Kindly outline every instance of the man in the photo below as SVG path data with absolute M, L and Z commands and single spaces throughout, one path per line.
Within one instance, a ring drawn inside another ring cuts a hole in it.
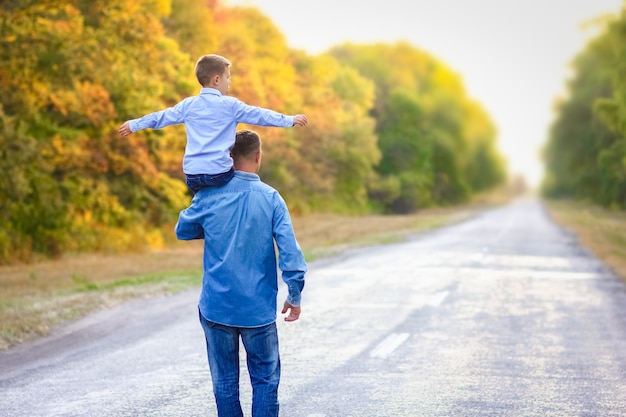
M 280 376 L 280 364 L 276 323 L 278 279 L 274 241 L 279 252 L 279 265 L 289 293 L 282 310 L 287 322 L 297 321 L 301 312 L 300 304 L 306 268 L 304 257 L 295 237 L 289 213 L 284 201 L 275 189 L 261 182 L 257 174 L 261 163 L 261 145 L 259 136 L 253 131 L 237 131 L 235 143 L 231 151 L 235 169 L 235 177 L 223 187 L 204 188 L 194 196 L 190 207 L 182 211 L 175 229 L 180 240 L 204 239 L 204 273 L 199 305 L 200 320 L 205 333 L 208 359 L 219 417 L 243 417 L 239 396 L 239 338 L 246 349 L 247 364 L 253 390 L 252 417 L 278 417 L 278 388 Z

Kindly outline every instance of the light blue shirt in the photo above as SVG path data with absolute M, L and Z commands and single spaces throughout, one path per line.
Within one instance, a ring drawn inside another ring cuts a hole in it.
M 222 95 L 218 90 L 211 88 L 202 88 L 199 95 L 186 98 L 174 106 L 167 109 L 149 114 L 141 118 L 128 121 L 132 132 L 147 128 L 159 129 L 167 126 L 184 123 L 186 129 L 187 141 L 183 163 L 183 170 L 185 174 L 218 174 L 228 171 L 234 165 L 229 152 L 234 143 L 237 123 L 244 123 L 257 126 L 290 127 L 294 125 L 294 117 L 285 115 L 271 110 L 248 105 L 233 97 Z
M 277 262 L 274 241 L 278 250 L 278 263 L 288 290 L 287 302 L 294 306 L 299 306 L 307 267 L 304 257 L 295 236 L 287 207 L 283 199 L 275 189 L 260 181 L 258 175 L 237 170 L 233 179 L 223 186 L 204 188 L 196 193 L 189 207 L 181 212 L 175 228 L 179 240 L 204 239 L 204 269 L 202 289 L 199 302 L 200 311 L 208 321 L 235 327 L 260 327 L 276 321 L 278 284 Z

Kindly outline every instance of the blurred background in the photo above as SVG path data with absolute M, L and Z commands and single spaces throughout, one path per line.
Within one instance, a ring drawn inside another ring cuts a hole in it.
M 286 37 L 290 46 L 318 54 L 346 42 L 361 44 L 408 42 L 421 50 L 428 51 L 458 73 L 469 95 L 480 102 L 492 118 L 498 133 L 498 148 L 506 156 L 509 173 L 523 176 L 529 185 L 538 186 L 543 176 L 543 165 L 539 152 L 546 138 L 549 124 L 554 120 L 554 101 L 566 95 L 565 82 L 572 75 L 571 61 L 592 37 L 597 35 L 603 21 L 620 10 L 624 0 L 552 0 L 548 1 L 530 0 L 525 2 L 490 0 L 466 2 L 455 0 L 431 0 L 371 2 L 322 0 L 315 2 L 303 0 L 233 0 L 229 3 L 258 8 L 272 20 Z
M 479 194 L 503 186 L 539 190 L 546 196 L 569 196 L 620 209 L 626 207 L 626 78 L 626 18 L 621 0 L 568 1 L 436 0 L 370 2 L 344 1 L 230 0 L 10 0 L 0 3 L 0 264 L 85 251 L 121 252 L 166 246 L 179 211 L 189 204 L 181 164 L 186 138 L 182 125 L 120 137 L 116 130 L 122 122 L 171 106 L 200 90 L 192 70 L 199 55 L 218 52 L 233 62 L 230 94 L 249 104 L 270 108 L 287 114 L 306 113 L 310 126 L 293 129 L 260 129 L 265 151 L 261 177 L 280 191 L 295 216 L 328 212 L 354 215 L 412 213 L 425 208 L 464 205 Z

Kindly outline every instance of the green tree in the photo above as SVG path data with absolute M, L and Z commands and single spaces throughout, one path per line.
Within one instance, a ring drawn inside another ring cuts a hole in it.
M 271 21 L 257 10 L 243 7 L 215 9 L 216 30 L 220 33 L 218 51 L 232 61 L 230 94 L 250 104 L 269 108 L 288 114 L 305 113 L 311 122 L 306 128 L 283 129 L 251 127 L 263 136 L 265 152 L 261 175 L 264 179 L 279 189 L 295 213 L 315 210 L 364 211 L 368 205 L 365 183 L 379 157 L 374 131 L 374 121 L 367 114 L 374 97 L 373 85 L 354 70 L 340 65 L 330 56 L 309 56 L 303 52 L 290 50 L 284 37 Z
M 587 199 L 608 206 L 626 207 L 626 131 L 623 124 L 626 117 L 623 95 L 625 86 L 622 75 L 625 68 L 623 39 L 626 25 L 626 15 L 622 13 L 622 17 L 607 24 L 605 30 L 582 51 L 573 63 L 575 75 L 568 85 L 568 97 L 557 106 L 557 117 L 551 129 L 549 139 L 544 151 L 547 175 L 543 185 L 544 192 L 553 196 L 570 196 Z
M 465 97 L 460 79 L 437 60 L 407 44 L 363 46 L 349 45 L 315 57 L 289 48 L 285 38 L 267 16 L 252 8 L 230 7 L 222 0 L 13 0 L 0 3 L 0 196 L 0 262 L 28 259 L 34 253 L 57 255 L 66 251 L 123 250 L 158 244 L 188 200 L 181 164 L 186 139 L 183 126 L 138 132 L 128 137 L 120 137 L 116 129 L 122 122 L 170 106 L 200 90 L 192 70 L 199 55 L 218 52 L 233 61 L 231 94 L 250 104 L 271 108 L 287 114 L 306 113 L 311 121 L 305 129 L 257 128 L 264 140 L 263 178 L 282 191 L 294 213 L 317 211 L 360 213 L 371 209 L 404 212 L 428 205 L 462 201 L 471 191 L 495 183 L 499 174 L 491 124 L 486 114 Z
M 371 182 L 370 195 L 389 210 L 397 212 L 409 212 L 421 207 L 437 204 L 452 204 L 465 201 L 473 191 L 490 187 L 504 180 L 503 160 L 495 148 L 495 130 L 486 113 L 477 111 L 478 105 L 466 96 L 461 80 L 456 74 L 436 59 L 406 43 L 401 42 L 394 45 L 379 44 L 369 45 L 346 44 L 331 49 L 330 53 L 341 62 L 356 69 L 376 84 L 376 99 L 371 113 L 377 122 L 376 128 L 383 157 L 377 171 L 381 177 Z M 481 183 L 477 179 L 478 157 L 488 179 Z M 383 191 L 388 185 L 390 192 Z
M 267 143 L 266 150 L 267 160 L 262 167 L 265 178 L 278 187 L 296 212 L 311 210 L 331 210 L 347 212 L 365 211 L 368 207 L 366 183 L 380 157 L 374 132 L 374 121 L 367 114 L 374 97 L 373 84 L 352 69 L 341 65 L 332 57 L 325 55 L 313 57 L 300 52 L 294 52 L 293 59 L 298 77 L 293 89 L 303 100 L 299 110 L 307 114 L 311 123 L 307 128 L 290 130 L 284 140 Z

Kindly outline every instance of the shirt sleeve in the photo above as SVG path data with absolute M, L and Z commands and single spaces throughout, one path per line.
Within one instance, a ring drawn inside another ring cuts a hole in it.
M 301 301 L 301 293 L 304 287 L 307 267 L 302 251 L 296 239 L 289 213 L 284 201 L 277 192 L 275 204 L 273 232 L 279 254 L 279 267 L 282 272 L 282 279 L 286 283 L 288 290 L 287 302 L 295 307 L 299 306 Z
M 236 99 L 234 103 L 235 109 L 235 117 L 238 123 L 243 123 L 260 126 L 275 127 L 292 127 L 294 124 L 294 116 L 285 115 L 275 111 L 259 107 L 248 105 Z
M 131 120 L 129 121 L 129 125 L 132 132 L 135 132 L 146 128 L 159 129 L 167 126 L 184 123 L 184 114 L 183 110 L 184 104 L 184 100 L 173 107 L 146 115 L 140 118 Z
M 194 205 L 192 199 L 192 205 L 186 209 L 180 212 L 178 221 L 175 226 L 175 231 L 176 235 L 179 240 L 185 240 L 204 239 L 203 219 L 200 212 Z

